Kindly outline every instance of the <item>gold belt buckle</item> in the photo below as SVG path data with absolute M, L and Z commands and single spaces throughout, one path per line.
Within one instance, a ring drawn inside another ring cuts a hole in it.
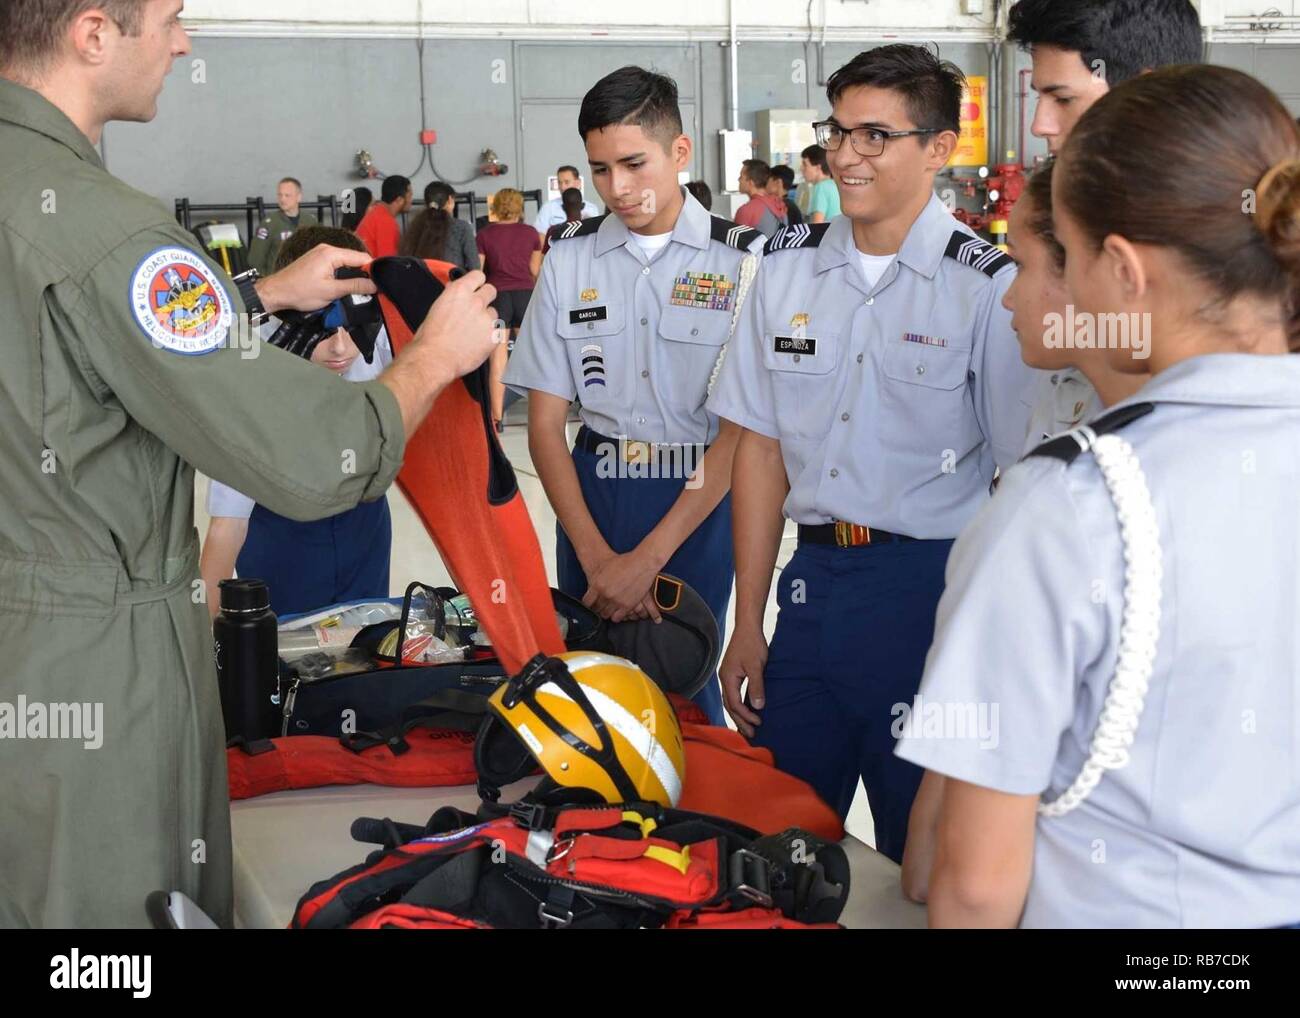
M 649 465 L 653 459 L 655 448 L 652 443 L 633 440 L 629 440 L 625 438 L 622 442 L 622 457 L 624 462 L 630 464 L 644 463 Z
M 836 545 L 843 548 L 870 545 L 870 528 L 841 521 L 835 521 Z

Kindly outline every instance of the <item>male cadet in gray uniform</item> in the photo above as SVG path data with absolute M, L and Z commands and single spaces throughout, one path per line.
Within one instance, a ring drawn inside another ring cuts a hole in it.
M 947 162 L 958 140 L 962 72 L 919 46 L 889 45 L 860 54 L 828 80 L 832 119 L 815 126 L 840 192 L 843 215 L 826 224 L 794 226 L 772 239 L 708 408 L 743 427 L 733 474 L 737 593 L 736 630 L 720 668 L 728 710 L 743 732 L 774 752 L 777 766 L 808 781 L 844 817 L 861 776 L 869 795 L 879 851 L 900 860 L 909 810 L 922 771 L 893 757 L 892 723 L 918 687 L 951 541 L 987 499 L 995 468 L 1015 463 L 1023 444 L 1034 372 L 1023 364 L 1001 298 L 1015 273 L 1008 258 L 957 223 L 933 191 L 934 176 Z M 761 627 L 783 527 L 783 514 L 799 524 L 799 546 L 778 582 L 780 612 L 770 652 Z
M 302 193 L 301 183 L 294 177 L 285 177 L 278 183 L 277 198 L 278 209 L 259 223 L 250 242 L 248 262 L 250 267 L 255 268 L 263 275 L 268 275 L 273 271 L 282 244 L 301 226 L 318 225 L 314 214 L 302 212 L 300 208 Z
M 1180 65 L 1125 82 L 1081 119 L 1056 168 L 1056 230 L 1067 252 L 1067 278 L 1080 314 L 1147 316 L 1150 360 L 1121 343 L 1096 352 L 1114 370 L 1153 375 L 1144 387 L 1087 426 L 1051 441 L 1005 474 L 996 496 L 959 538 L 953 552 L 918 704 L 897 747 L 900 755 L 946 777 L 936 824 L 912 827 L 912 840 L 936 839 L 928 890 L 930 925 L 1115 928 L 1281 926 L 1300 923 L 1300 671 L 1298 555 L 1300 551 L 1300 358 L 1286 353 L 1299 347 L 1300 133 L 1282 103 L 1257 81 L 1231 68 Z M 1242 192 L 1256 195 L 1256 213 L 1242 215 Z
M 1198 12 L 1190 0 L 1018 0 L 1009 13 L 1008 39 L 1030 52 L 1033 64 L 1032 86 L 1039 96 L 1030 132 L 1046 141 L 1051 154 L 1059 152 L 1079 118 L 1115 85 L 1163 65 L 1201 63 L 1203 40 Z M 1076 367 L 1066 366 L 1043 374 L 1034 398 L 1034 410 L 1027 438 L 1026 452 L 1043 440 L 1099 413 L 1103 404 L 1095 389 Z
M 612 214 L 571 224 L 553 240 L 505 376 L 506 384 L 529 393 L 529 448 L 557 518 L 557 586 L 615 620 L 637 614 L 659 616 L 649 589 L 660 570 L 686 581 L 707 602 L 722 631 L 733 578 L 729 483 L 737 430 L 704 409 L 708 386 L 727 342 L 747 274 L 751 279 L 763 238 L 754 231 L 708 214 L 676 180 L 689 163 L 692 143 L 682 132 L 676 86 L 669 77 L 627 66 L 600 80 L 584 98 L 578 118 L 596 189 Z M 716 724 L 724 721 L 717 681 L 711 680 L 696 699 Z M 565 428 L 568 406 L 577 397 L 583 423 L 570 456 Z
M 401 464 L 405 441 L 443 384 L 483 360 L 491 347 L 493 312 L 479 272 L 448 289 L 411 345 L 379 381 L 351 384 L 270 346 L 250 346 L 242 299 L 163 206 L 106 173 L 94 146 L 108 120 L 150 121 L 171 60 L 190 52 L 176 0 L 119 1 L 95 7 L 78 0 L 28 0 L 0 5 L 0 308 L 0 352 L 0 649 L 0 926 L 113 927 L 146 926 L 145 897 L 154 890 L 183 891 L 222 924 L 232 920 L 231 851 L 223 728 L 193 515 L 194 466 L 294 519 L 322 518 L 382 495 Z M 365 255 L 321 247 L 278 276 L 239 289 L 269 310 L 318 308 L 347 294 L 374 290 L 366 280 L 335 281 L 334 269 L 365 262 Z

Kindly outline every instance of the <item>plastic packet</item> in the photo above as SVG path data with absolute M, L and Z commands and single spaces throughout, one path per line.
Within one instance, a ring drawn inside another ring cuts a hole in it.
M 403 663 L 443 664 L 462 661 L 466 658 L 464 648 L 451 646 L 432 632 L 429 623 L 412 619 L 408 625 L 405 640 L 402 646 Z M 395 658 L 400 631 L 395 628 L 381 640 L 377 651 L 380 656 Z
M 297 678 L 304 682 L 313 682 L 344 675 L 373 671 L 375 666 L 371 657 L 365 650 L 358 648 L 336 648 L 326 651 L 315 651 L 304 653 L 295 660 L 293 667 Z

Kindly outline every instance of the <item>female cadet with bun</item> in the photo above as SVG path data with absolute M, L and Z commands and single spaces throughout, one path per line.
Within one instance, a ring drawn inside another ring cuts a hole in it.
M 1073 306 L 1065 280 L 1065 251 L 1055 234 L 1052 217 L 1052 190 L 1054 163 L 1050 161 L 1031 176 L 1009 219 L 1008 251 L 1019 269 L 1002 302 L 1013 313 L 1012 321 L 1026 365 L 1059 374 L 1051 380 L 1052 398 L 1038 401 L 1030 420 L 1027 453 L 1049 438 L 1088 421 L 1107 407 L 1136 392 L 1148 379 L 1148 374 L 1117 370 L 1109 364 L 1104 352 L 1072 344 Z
M 1061 374 L 1052 384 L 1053 399 L 1039 400 L 1030 421 L 1028 454 L 1045 440 L 1093 419 L 1108 407 L 1136 393 L 1149 379 L 1149 373 L 1118 370 L 1110 364 L 1106 350 L 1077 348 L 1052 341 L 1051 331 L 1074 314 L 1065 276 L 1066 253 L 1055 233 L 1052 212 L 1054 159 L 1033 173 L 1009 218 L 1008 253 L 1017 265 L 1017 273 L 1001 302 L 1012 314 L 1011 324 L 1019 343 L 1022 360 L 1030 367 Z M 907 897 L 923 902 L 934 849 L 934 826 L 942 796 L 943 776 L 933 770 L 925 772 L 909 817 L 907 838 L 902 863 L 902 886 Z
M 1143 388 L 1091 423 L 1043 446 L 1006 474 L 999 491 L 954 547 L 919 700 L 902 731 L 898 755 L 945 776 L 928 895 L 931 924 L 939 926 L 1268 927 L 1300 922 L 1300 746 L 1297 554 L 1300 550 L 1300 360 L 1285 355 L 1300 342 L 1300 132 L 1279 100 L 1251 76 L 1223 67 L 1174 67 L 1122 84 L 1083 115 L 1055 169 L 1054 227 L 1067 253 L 1066 282 L 1080 315 L 1135 315 L 1149 342 L 1149 361 L 1118 344 L 1105 352 L 1116 370 L 1153 375 Z M 973 735 L 944 726 L 961 710 L 990 722 Z

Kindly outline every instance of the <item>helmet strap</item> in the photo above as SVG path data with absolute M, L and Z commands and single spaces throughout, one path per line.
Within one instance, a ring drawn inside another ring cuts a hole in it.
M 612 737 L 603 719 L 596 710 L 580 684 L 560 659 L 538 655 L 529 661 L 517 676 L 511 680 L 503 696 L 502 703 L 507 710 L 526 700 L 530 709 L 550 730 L 578 752 L 600 764 L 608 774 L 624 801 L 636 801 L 639 797 L 634 784 L 617 756 Z M 565 692 L 581 710 L 595 731 L 600 744 L 599 748 L 593 747 L 558 721 L 537 700 L 538 689 L 548 683 L 552 683 Z

